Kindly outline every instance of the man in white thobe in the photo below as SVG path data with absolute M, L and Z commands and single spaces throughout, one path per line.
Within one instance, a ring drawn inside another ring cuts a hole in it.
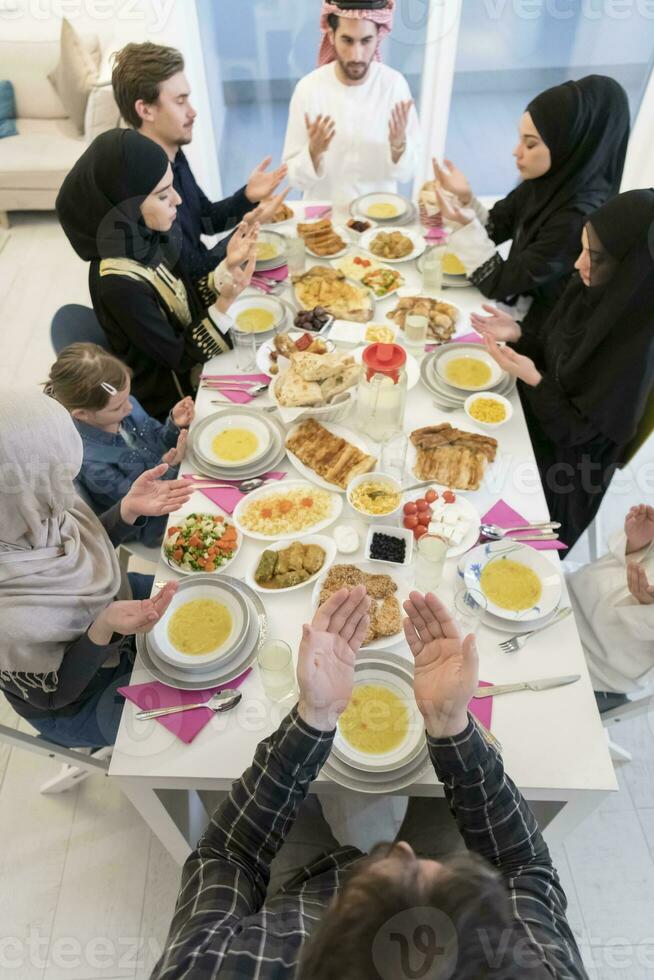
M 321 22 L 323 37 L 318 68 L 299 82 L 292 97 L 283 158 L 287 166 L 290 185 L 303 191 L 305 199 L 350 201 L 369 192 L 397 192 L 397 183 L 410 181 L 416 174 L 420 151 L 420 126 L 407 81 L 400 73 L 381 63 L 379 55 L 381 40 L 391 30 L 394 0 L 389 0 L 383 8 L 371 3 L 371 9 L 348 9 L 346 0 L 341 3 L 324 2 Z

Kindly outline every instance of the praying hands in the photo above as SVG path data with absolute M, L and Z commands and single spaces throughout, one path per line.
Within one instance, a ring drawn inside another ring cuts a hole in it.
M 495 339 L 488 335 L 484 339 L 484 346 L 490 355 L 502 369 L 512 376 L 522 381 L 531 387 L 535 387 L 542 381 L 542 376 L 531 359 L 514 351 L 509 347 L 500 347 Z
M 305 123 L 309 139 L 309 151 L 315 171 L 318 172 L 322 158 L 334 139 L 335 133 L 335 124 L 332 117 L 319 114 L 313 122 L 307 113 L 305 115 Z
M 267 172 L 273 157 L 268 156 L 254 169 L 249 178 L 245 191 L 245 195 L 251 203 L 258 203 L 272 196 L 287 175 L 288 169 L 286 165 L 282 165 L 272 172 Z
M 393 107 L 389 124 L 389 139 L 393 163 L 397 164 L 405 152 L 406 146 L 406 133 L 410 112 L 413 105 L 413 100 L 400 101 Z

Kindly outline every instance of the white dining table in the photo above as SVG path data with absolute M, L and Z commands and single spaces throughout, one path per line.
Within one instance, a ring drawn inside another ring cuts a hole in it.
M 498 646 L 508 636 L 482 625 L 478 635 L 481 680 L 499 684 L 560 675 L 581 674 L 579 682 L 546 691 L 513 693 L 494 698 L 491 730 L 501 744 L 505 769 L 528 800 L 539 804 L 538 812 L 547 842 L 554 845 L 598 806 L 602 799 L 617 787 L 605 733 L 599 717 L 575 621 L 571 616 L 531 639 L 519 652 L 507 656 Z M 137 706 L 126 701 L 109 772 L 175 860 L 183 864 L 208 819 L 197 790 L 227 791 L 251 764 L 257 744 L 275 730 L 290 704 L 277 705 L 265 697 L 256 667 L 240 687 L 243 697 L 238 707 L 223 715 L 216 714 L 190 745 L 184 743 L 157 721 L 136 721 Z M 514 416 L 495 432 L 500 450 L 479 491 L 466 495 L 482 516 L 500 497 L 531 522 L 549 517 L 520 401 L 515 391 L 511 396 Z M 312 617 L 312 587 L 286 594 L 265 596 L 270 637 L 286 639 L 297 657 L 302 625 Z M 435 406 L 428 390 L 420 382 L 408 395 L 404 431 L 444 421 L 469 429 L 472 425 L 463 410 L 446 413 Z M 445 289 L 442 298 L 460 308 L 457 337 L 471 332 L 469 313 L 479 309 L 484 299 L 474 287 Z M 248 538 L 226 573 L 240 579 L 253 566 L 264 545 Z M 430 768 L 402 795 L 443 796 L 443 788 Z M 196 401 L 196 421 L 217 410 L 210 402 L 219 397 L 214 391 L 200 390 Z M 231 352 L 208 363 L 207 373 L 236 373 L 235 357 Z M 457 559 L 447 561 L 442 593 L 446 601 L 452 596 L 457 576 Z M 321 773 L 310 788 L 316 793 L 351 793 Z M 196 491 L 184 511 L 220 512 L 208 498 Z M 415 261 L 398 265 L 409 286 L 419 289 L 421 278 Z M 340 520 L 359 527 L 361 542 L 360 552 L 342 560 L 363 560 L 366 527 L 345 511 Z M 398 300 L 394 296 L 378 302 L 374 322 L 382 322 Z M 152 679 L 137 657 L 132 676 L 133 685 Z M 161 560 L 155 574 L 157 583 L 178 576 Z M 561 563 L 557 550 L 541 552 L 554 565 Z M 341 424 L 356 429 L 356 408 Z M 299 479 L 287 458 L 278 468 Z M 393 650 L 411 659 L 406 644 L 400 642 Z M 251 404 L 265 406 L 270 400 L 266 393 Z M 330 264 L 307 256 L 308 264 Z M 562 603 L 569 602 L 564 582 Z M 289 285 L 282 296 L 292 299 Z

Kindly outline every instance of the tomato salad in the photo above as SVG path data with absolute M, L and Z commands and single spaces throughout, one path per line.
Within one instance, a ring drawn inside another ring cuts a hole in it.
M 225 518 L 219 515 L 199 514 L 190 514 L 179 524 L 168 528 L 163 547 L 165 556 L 171 564 L 186 572 L 214 572 L 232 559 L 238 549 L 238 536 L 235 527 L 227 522 Z

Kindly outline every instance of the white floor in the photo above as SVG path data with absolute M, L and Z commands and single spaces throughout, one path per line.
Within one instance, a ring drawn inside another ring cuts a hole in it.
M 57 773 L 57 762 L 0 745 L 0 957 L 0 976 L 21 980 L 112 980 L 147 977 L 165 939 L 179 883 L 179 870 L 109 779 L 94 776 L 64 796 L 40 797 L 39 785 Z M 633 753 L 634 761 L 619 768 L 620 790 L 568 838 L 554 857 L 570 902 L 569 915 L 593 980 L 643 980 L 654 975 L 654 755 L 652 719 L 643 716 L 614 728 L 614 738 Z M 0 386 L 12 388 L 44 382 L 53 357 L 49 341 L 49 324 L 54 311 L 65 302 L 88 302 L 85 267 L 72 253 L 52 215 L 25 214 L 12 217 L 11 235 L 0 255 Z M 648 445 L 637 460 L 626 492 L 609 492 L 602 509 L 602 531 L 618 527 L 627 508 L 643 496 L 636 483 L 654 459 L 654 445 Z M 17 725 L 19 720 L 0 697 L 0 724 Z M 585 541 L 580 542 L 573 558 L 585 560 Z

